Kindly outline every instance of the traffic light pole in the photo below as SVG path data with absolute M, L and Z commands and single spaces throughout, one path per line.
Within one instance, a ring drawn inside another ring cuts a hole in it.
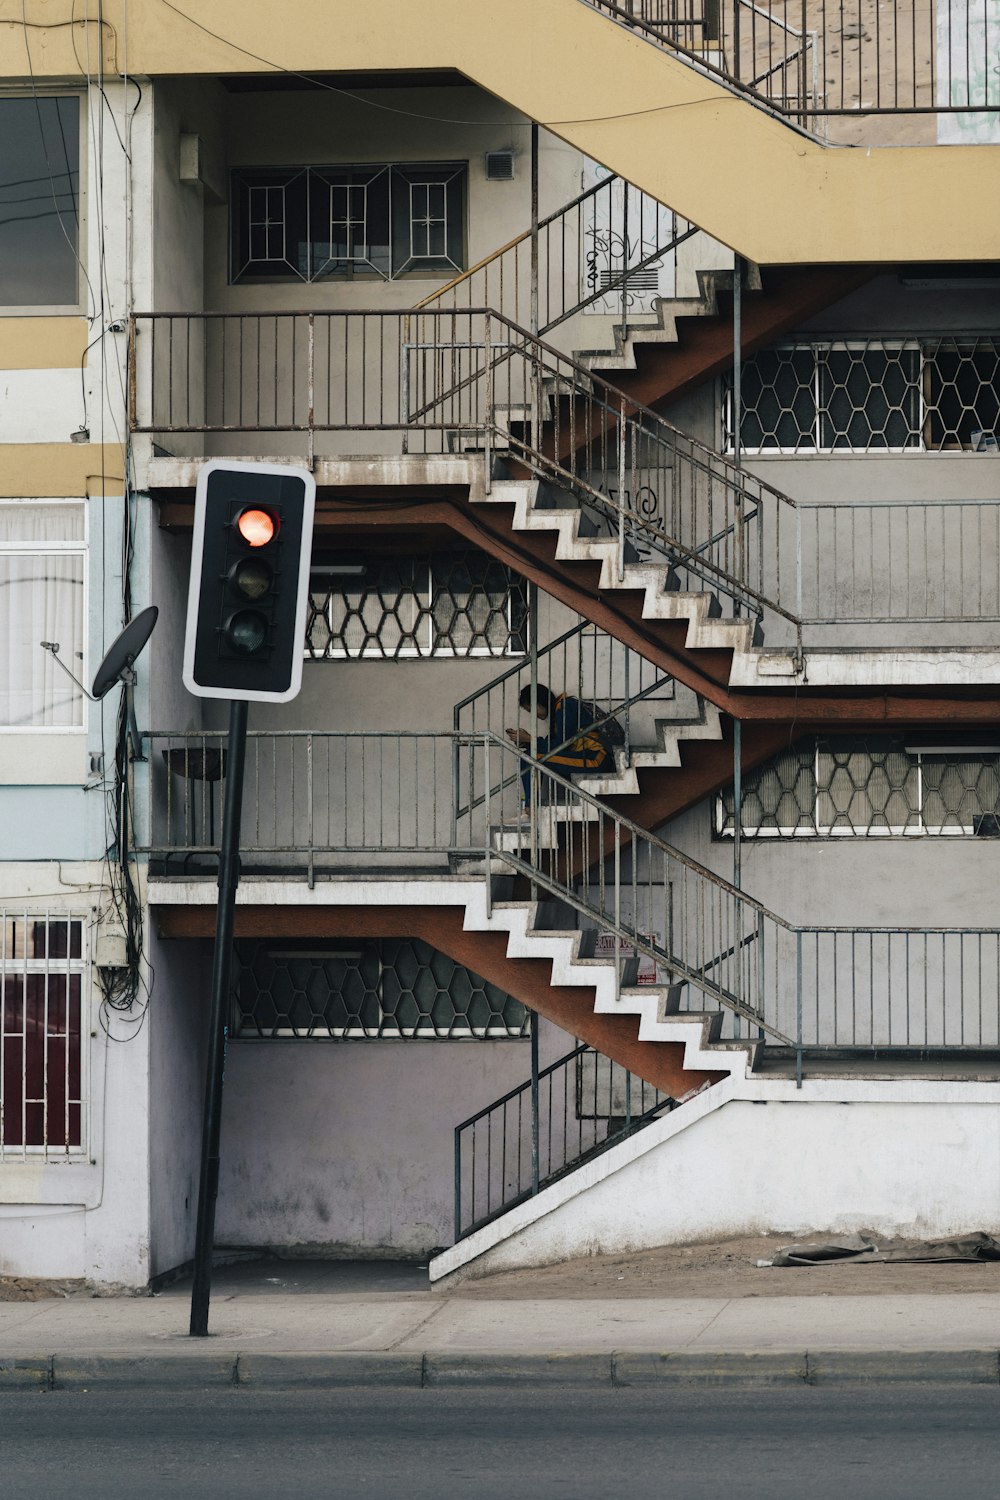
M 247 701 L 231 701 L 225 773 L 225 795 L 218 878 L 218 899 L 203 1119 L 200 1178 L 189 1335 L 207 1337 L 214 1239 L 215 1216 L 219 1177 L 221 1118 L 236 891 L 240 873 L 240 830 L 248 709 Z

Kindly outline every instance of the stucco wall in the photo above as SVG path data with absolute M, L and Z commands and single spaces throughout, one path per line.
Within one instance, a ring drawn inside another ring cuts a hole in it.
M 716 1108 L 708 1095 L 654 1125 L 510 1215 L 504 1226 L 487 1227 L 431 1269 L 438 1277 L 465 1265 L 472 1276 L 590 1254 L 609 1254 L 735 1235 L 773 1233 L 797 1237 L 871 1229 L 883 1235 L 940 1236 L 981 1229 L 995 1232 L 1000 1222 L 1000 1096 L 995 1085 L 959 1086 L 812 1083 L 797 1095 L 793 1086 L 747 1086 L 760 1097 L 732 1099 Z
M 234 1041 L 227 1060 L 217 1241 L 221 1246 L 297 1247 L 334 1256 L 370 1255 L 420 1256 L 453 1240 L 453 1126 L 530 1076 L 530 1049 L 527 1041 Z M 543 1021 L 540 1042 L 544 1061 L 570 1050 L 574 1040 Z

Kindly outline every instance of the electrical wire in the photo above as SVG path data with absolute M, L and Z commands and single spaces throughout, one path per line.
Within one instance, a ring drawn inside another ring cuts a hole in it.
M 508 120 L 481 120 L 434 115 L 389 105 L 328 82 L 321 78 L 283 65 L 250 50 L 231 38 L 213 30 L 182 10 L 170 0 L 160 0 L 160 3 L 206 35 L 280 74 L 298 79 L 320 89 L 336 94 L 360 105 L 408 118 L 443 124 L 490 128 L 517 125 L 527 128 L 532 121 L 514 122 Z M 535 122 L 544 128 L 605 123 L 650 116 L 676 109 L 721 102 L 727 99 L 734 103 L 741 99 L 740 95 L 722 93 L 691 100 L 677 101 L 630 111 L 568 119 L 542 120 Z

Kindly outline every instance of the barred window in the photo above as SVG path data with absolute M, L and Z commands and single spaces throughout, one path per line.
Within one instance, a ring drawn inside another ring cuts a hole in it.
M 744 452 L 924 451 L 941 450 L 996 452 L 1000 438 L 1000 341 L 991 338 L 951 338 L 896 340 L 864 340 L 775 344 L 743 362 L 741 390 L 741 445 Z M 725 384 L 724 437 L 726 451 L 733 452 L 733 395 L 731 375 Z
M 742 831 L 744 838 L 772 837 L 962 835 L 989 836 L 1000 834 L 1000 746 L 907 745 L 900 740 L 843 738 L 813 741 L 783 753 L 744 778 L 742 796 Z M 732 837 L 735 828 L 734 793 L 731 784 L 717 799 L 716 833 Z
M 84 924 L 80 918 L 38 913 L 15 913 L 0 912 L 0 1159 L 32 1154 L 66 1153 L 83 1150 L 83 1012 L 87 969 Z
M 486 553 L 466 551 L 417 558 L 372 554 L 353 559 L 313 557 L 305 654 L 311 659 L 387 659 L 518 655 L 527 649 L 527 601 L 524 581 Z
M 232 1035 L 242 1038 L 359 1039 L 394 1038 L 398 1039 L 515 1038 L 529 1035 L 529 1014 L 521 1003 L 422 941 L 410 938 L 387 938 L 374 942 L 303 947 L 241 942 L 237 944 L 238 976 L 233 999 Z
M 390 280 L 409 274 L 450 274 L 464 269 L 467 167 L 460 163 L 242 169 L 232 174 L 231 207 L 231 282 L 316 281 L 331 278 L 369 277 Z

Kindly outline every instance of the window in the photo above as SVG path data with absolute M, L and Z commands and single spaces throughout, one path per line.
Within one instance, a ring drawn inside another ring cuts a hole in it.
M 1000 746 L 913 746 L 897 740 L 842 739 L 819 740 L 781 754 L 743 780 L 743 837 L 769 837 L 963 835 L 991 836 L 1000 834 Z M 718 798 L 716 828 L 723 837 L 734 835 L 734 794 L 730 786 Z
M 3 168 L 0 172 L 0 304 L 11 307 L 78 305 L 78 259 L 80 212 L 80 99 L 77 95 L 55 96 L 0 98 L 0 140 L 4 142 Z
M 233 1035 L 242 1038 L 394 1038 L 398 1039 L 515 1038 L 528 1035 L 530 1022 L 525 1006 L 422 941 L 409 938 L 388 938 L 352 946 L 334 945 L 323 950 L 237 943 L 239 975 L 233 1003 Z
M 465 551 L 420 558 L 371 555 L 354 559 L 315 557 L 312 569 L 306 647 L 309 659 L 392 659 L 434 657 L 500 656 L 521 654 L 527 650 L 527 601 L 524 581 L 484 552 Z
M 745 452 L 851 452 L 951 450 L 995 452 L 1000 438 L 1000 340 L 947 338 L 930 340 L 817 342 L 776 345 L 753 356 L 743 364 L 741 443 Z M 726 451 L 733 451 L 732 377 L 727 380 L 724 423 Z
M 59 659 L 79 678 L 83 671 L 84 616 L 85 510 L 80 503 L 12 501 L 0 503 L 0 640 L 4 643 L 0 656 L 0 729 L 74 729 L 83 726 L 84 697 L 40 643 L 46 641 L 59 644 Z
M 83 1006 L 87 971 L 83 920 L 73 917 L 0 911 L 0 1119 L 0 1158 L 12 1154 L 64 1152 L 83 1149 Z
M 403 165 L 383 165 L 240 170 L 232 177 L 232 281 L 315 281 L 330 278 L 372 277 L 390 280 L 409 274 L 449 274 L 464 269 L 466 170 L 463 164 Z

